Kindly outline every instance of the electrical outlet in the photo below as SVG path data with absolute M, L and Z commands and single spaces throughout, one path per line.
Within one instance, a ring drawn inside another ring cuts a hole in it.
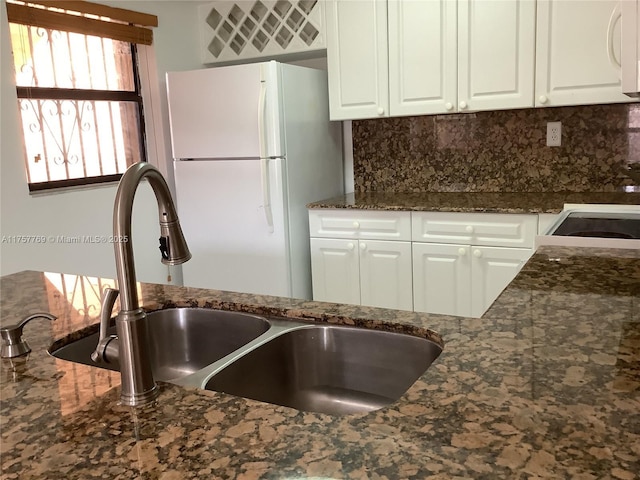
M 546 146 L 561 146 L 561 122 L 547 122 L 547 137 Z

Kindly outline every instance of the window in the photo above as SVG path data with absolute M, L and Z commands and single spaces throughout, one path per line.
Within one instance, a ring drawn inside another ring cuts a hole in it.
M 25 146 L 25 159 L 29 190 L 34 191 L 66 186 L 93 184 L 117 180 L 127 167 L 136 162 L 146 160 L 143 106 L 137 64 L 137 43 L 151 44 L 151 30 L 131 25 L 131 14 L 145 25 L 158 23 L 153 16 L 80 1 L 61 1 L 29 3 L 11 1 L 7 5 L 16 76 L 17 95 Z

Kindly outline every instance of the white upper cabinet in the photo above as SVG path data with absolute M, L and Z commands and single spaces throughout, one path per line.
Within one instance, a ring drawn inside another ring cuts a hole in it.
M 327 53 L 331 119 L 337 120 L 554 106 L 625 102 L 637 101 L 622 94 L 620 65 L 621 51 L 619 2 L 632 0 L 328 0 L 326 5 Z
M 535 51 L 535 0 L 331 0 L 327 5 L 327 50 L 331 119 L 336 120 L 441 113 L 474 110 L 532 107 Z
M 634 100 L 622 94 L 620 76 L 620 12 L 618 0 L 538 0 L 537 12 L 536 77 L 536 106 L 550 106 L 626 102 Z
M 390 115 L 415 115 L 453 111 L 457 101 L 457 2 L 444 0 L 427 1 L 421 0 L 390 0 L 388 6 Z
M 534 106 L 535 32 L 536 0 L 458 0 L 458 111 L 526 108 Z
M 326 4 L 327 56 L 330 111 L 332 120 L 340 120 L 388 116 L 388 71 L 387 48 L 387 0 L 329 0 Z

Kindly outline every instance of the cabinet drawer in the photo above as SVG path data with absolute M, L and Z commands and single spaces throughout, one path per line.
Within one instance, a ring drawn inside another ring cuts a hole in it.
M 395 212 L 381 211 L 316 209 L 309 211 L 309 219 L 310 237 L 362 239 L 383 240 L 411 240 L 411 217 L 410 212 Z
M 498 246 L 528 248 L 533 248 L 538 226 L 538 215 L 472 213 L 417 212 L 412 212 L 412 240 L 416 242 L 449 243 L 485 246 Z

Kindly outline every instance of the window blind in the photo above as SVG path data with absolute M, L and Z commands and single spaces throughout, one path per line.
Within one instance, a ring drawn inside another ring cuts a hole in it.
M 17 2 L 9 0 L 6 2 L 8 22 L 79 33 L 87 35 L 94 35 L 137 44 L 152 45 L 153 33 L 149 27 L 156 27 L 158 23 L 157 16 L 80 0 L 60 0 L 28 2 Z

